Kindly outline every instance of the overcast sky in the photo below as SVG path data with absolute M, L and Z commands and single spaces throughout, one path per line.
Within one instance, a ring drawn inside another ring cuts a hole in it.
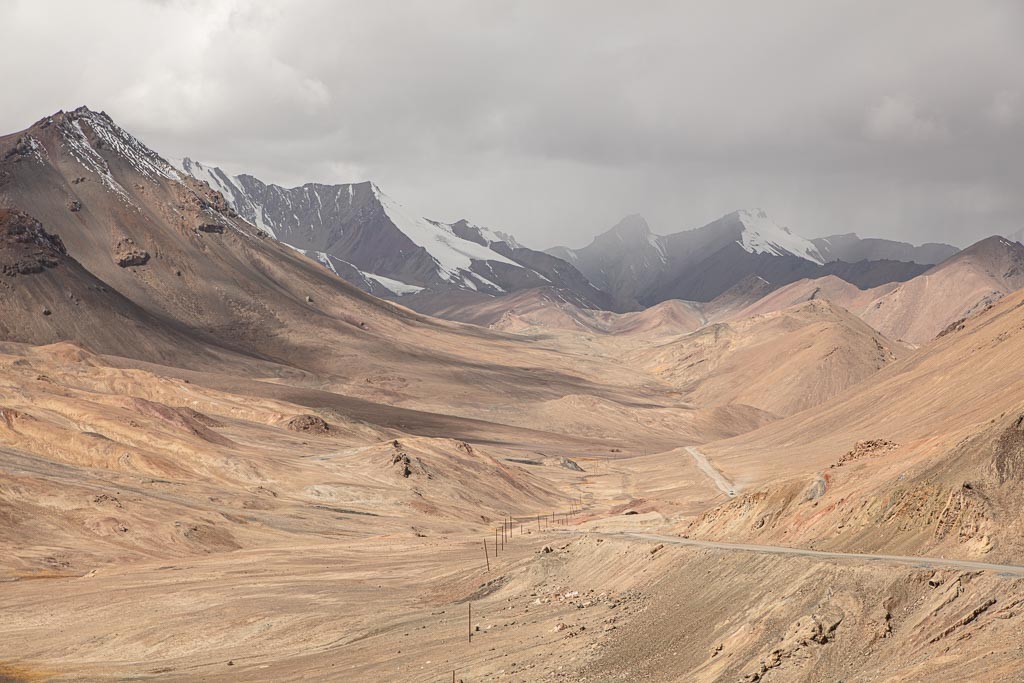
M 422 215 L 447 221 L 462 217 L 514 233 L 530 246 L 582 245 L 629 213 L 642 213 L 660 234 L 696 227 L 736 208 L 762 207 L 779 222 L 808 237 L 840 232 L 966 245 L 980 236 L 1024 229 L 1024 3 L 1013 0 L 830 0 L 662 2 L 430 0 L 413 1 L 77 0 L 0 0 L 3 54 L 0 58 L 0 132 L 13 132 L 54 111 L 84 105 L 103 110 L 166 157 L 186 156 L 279 183 L 376 181 L 385 191 Z

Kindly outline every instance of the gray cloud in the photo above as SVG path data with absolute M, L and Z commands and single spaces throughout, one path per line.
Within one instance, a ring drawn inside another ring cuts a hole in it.
M 84 104 L 103 109 L 165 155 L 187 155 L 284 184 L 373 179 L 409 206 L 441 220 L 462 217 L 517 233 L 531 245 L 582 244 L 626 213 L 642 212 L 661 233 L 697 226 L 735 208 L 758 206 L 805 236 L 846 232 L 965 244 L 985 235 L 1024 228 L 1024 10 L 1012 0 L 821 3 L 813 0 L 692 2 L 527 1 L 427 0 L 400 2 L 96 1 L 0 0 L 0 23 L 6 27 L 0 130 L 17 131 L 50 111 Z

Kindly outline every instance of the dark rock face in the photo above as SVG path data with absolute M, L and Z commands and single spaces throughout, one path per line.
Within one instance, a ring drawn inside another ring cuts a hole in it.
M 8 277 L 38 273 L 46 269 L 58 266 L 67 255 L 64 244 L 58 236 L 47 233 L 39 222 L 24 212 L 12 209 L 0 209 L 0 273 Z
M 197 226 L 197 232 L 219 234 L 224 233 L 224 226 L 219 224 L 210 223 Z

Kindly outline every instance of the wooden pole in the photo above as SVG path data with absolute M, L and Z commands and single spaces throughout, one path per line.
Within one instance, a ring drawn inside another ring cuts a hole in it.
M 472 640 L 472 616 L 471 601 L 468 605 L 468 635 L 470 644 Z
M 490 569 L 489 564 L 489 559 L 486 541 L 486 538 L 483 542 L 483 546 L 485 551 L 485 559 L 487 566 L 487 570 L 489 573 Z
M 498 529 L 499 528 L 495 527 L 495 552 L 496 558 L 498 555 Z

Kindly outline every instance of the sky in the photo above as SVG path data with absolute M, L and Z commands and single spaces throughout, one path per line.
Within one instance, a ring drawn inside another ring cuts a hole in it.
M 463 219 L 512 233 L 531 247 L 582 246 L 627 214 L 641 213 L 659 234 L 697 227 L 737 208 L 764 208 L 773 219 L 807 238 L 847 232 L 914 241 L 945 241 L 962 247 L 984 236 L 1024 229 L 1024 4 L 1015 0 L 833 0 L 723 0 L 625 3 L 600 0 L 398 0 L 385 1 L 301 0 L 278 2 L 247 0 L 0 0 L 5 49 L 0 64 L 0 133 L 17 132 L 50 113 L 83 105 L 105 112 L 165 157 L 187 157 L 284 185 L 373 181 L 408 207 L 433 220 Z

